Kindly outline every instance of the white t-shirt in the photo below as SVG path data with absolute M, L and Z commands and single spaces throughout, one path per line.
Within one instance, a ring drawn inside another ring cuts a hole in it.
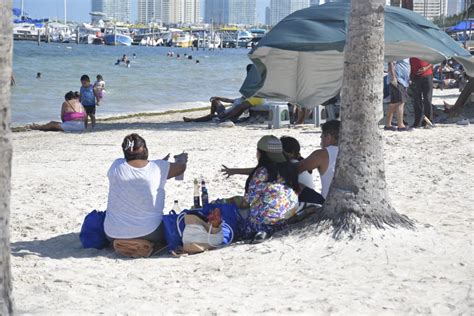
M 123 239 L 142 237 L 151 233 L 160 225 L 162 219 L 165 199 L 165 192 L 164 188 L 170 166 L 169 161 L 159 160 L 149 161 L 145 167 L 141 168 L 136 168 L 129 165 L 124 158 L 114 160 L 108 172 L 109 190 L 106 217 L 104 223 L 104 228 L 105 232 L 109 237 Z
M 304 186 L 314 190 L 314 186 L 315 187 L 312 174 L 311 175 L 308 171 L 304 171 L 298 174 L 298 181 L 299 183 L 304 185 Z M 292 159 L 291 162 L 294 163 L 298 163 L 299 161 L 295 159 Z

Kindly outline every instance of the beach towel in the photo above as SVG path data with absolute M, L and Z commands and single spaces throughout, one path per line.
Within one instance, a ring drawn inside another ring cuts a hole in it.
M 79 238 L 83 247 L 86 248 L 91 248 L 102 249 L 108 246 L 109 242 L 106 236 L 104 229 L 104 223 L 106 212 L 102 211 L 92 210 L 85 218 L 80 231 Z

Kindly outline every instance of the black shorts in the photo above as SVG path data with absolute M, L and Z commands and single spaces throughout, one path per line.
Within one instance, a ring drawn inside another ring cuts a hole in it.
M 395 103 L 405 103 L 408 97 L 407 88 L 402 85 L 403 84 L 398 83 L 397 87 L 390 83 L 390 103 L 394 104 Z
M 84 108 L 86 112 L 87 115 L 95 115 L 96 111 L 96 106 L 94 105 L 92 106 L 84 106 Z

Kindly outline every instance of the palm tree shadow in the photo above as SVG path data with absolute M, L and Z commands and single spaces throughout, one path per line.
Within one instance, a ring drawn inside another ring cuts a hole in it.
M 110 247 L 102 249 L 94 249 L 92 248 L 84 249 L 81 244 L 79 238 L 79 233 L 67 233 L 43 240 L 34 240 L 15 242 L 11 243 L 11 252 L 12 256 L 19 257 L 35 256 L 54 259 L 79 258 L 84 258 L 105 257 L 113 259 L 133 260 L 133 258 L 127 258 L 119 255 Z M 148 259 L 167 258 L 175 258 L 165 251 L 161 251 Z

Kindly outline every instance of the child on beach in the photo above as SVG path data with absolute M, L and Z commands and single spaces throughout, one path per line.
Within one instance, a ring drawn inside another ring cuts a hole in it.
M 104 98 L 105 90 L 105 82 L 103 79 L 102 75 L 98 74 L 96 77 L 97 80 L 95 81 L 94 86 L 94 91 L 98 98 L 97 103 L 98 107 L 100 105 L 100 101 Z
M 95 116 L 96 110 L 96 104 L 99 100 L 94 90 L 94 88 L 90 81 L 89 75 L 83 75 L 80 79 L 81 83 L 80 92 L 80 102 L 84 107 L 86 111 L 87 117 L 85 120 L 85 124 L 86 130 L 88 125 L 88 118 L 91 117 L 91 122 L 92 130 L 95 126 L 96 120 Z

